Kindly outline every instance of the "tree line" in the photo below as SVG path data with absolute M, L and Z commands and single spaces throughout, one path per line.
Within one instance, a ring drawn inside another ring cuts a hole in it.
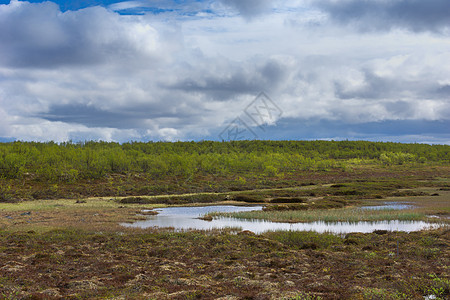
M 31 177 L 37 180 L 52 182 L 69 182 L 81 179 L 97 179 L 112 174 L 144 173 L 154 178 L 163 179 L 169 176 L 189 177 L 198 174 L 205 175 L 212 174 L 226 176 L 232 174 L 261 174 L 269 176 L 305 170 L 325 170 L 337 168 L 345 168 L 347 164 L 364 162 L 388 165 L 413 164 L 450 164 L 450 146 L 444 145 L 412 144 L 359 141 L 255 141 L 244 141 L 219 142 L 211 141 L 189 142 L 131 142 L 122 144 L 110 142 L 98 142 L 90 141 L 81 143 L 25 142 L 0 143 L 0 178 L 11 179 Z

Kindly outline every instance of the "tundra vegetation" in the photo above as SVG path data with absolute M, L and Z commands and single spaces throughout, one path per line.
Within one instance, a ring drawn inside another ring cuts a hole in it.
M 282 231 L 254 234 L 231 229 L 226 230 L 178 232 L 168 229 L 136 229 L 124 227 L 119 224 L 147 218 L 141 210 L 171 205 L 209 205 L 225 203 L 239 205 L 263 204 L 264 211 L 233 214 L 241 218 L 257 218 L 283 222 L 383 220 L 420 220 L 448 223 L 450 214 L 450 146 L 342 141 L 252 141 L 218 142 L 199 142 L 115 143 L 97 142 L 75 143 L 37 143 L 17 142 L 0 144 L 0 298 L 9 299 L 239 299 L 425 299 L 445 299 L 449 298 L 450 232 L 447 227 L 410 233 L 381 231 L 340 235 Z M 358 206 L 383 204 L 387 202 L 408 202 L 412 206 L 405 210 L 361 210 Z

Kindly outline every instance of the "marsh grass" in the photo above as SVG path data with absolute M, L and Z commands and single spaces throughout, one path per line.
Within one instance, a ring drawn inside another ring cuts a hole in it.
M 277 241 L 294 249 L 325 249 L 333 245 L 339 245 L 343 244 L 343 238 L 337 235 L 329 233 L 318 233 L 310 231 L 272 231 L 264 234 L 264 236 L 272 240 Z
M 449 295 L 448 267 L 449 235 L 445 229 L 408 233 L 396 232 L 357 234 L 338 236 L 326 233 L 277 231 L 265 233 L 261 235 L 237 234 L 233 231 L 192 231 L 176 232 L 164 229 L 156 229 L 116 232 L 110 232 L 93 229 L 66 228 L 50 230 L 46 232 L 8 232 L 0 230 L 0 299 L 48 299 L 47 290 L 59 290 L 61 299 L 167 299 L 180 295 L 177 299 L 217 299 L 231 294 L 240 299 L 423 299 L 423 295 L 434 295 L 439 299 L 447 299 Z M 392 256 L 397 241 L 400 241 L 400 255 Z M 426 251 L 435 248 L 433 257 Z M 51 270 L 51 276 L 43 275 L 46 270 Z M 349 289 L 349 285 L 362 288 Z
M 90 198 L 82 201 L 77 201 L 73 199 L 24 201 L 17 203 L 0 203 L 0 228 L 11 232 L 32 230 L 38 232 L 45 232 L 57 228 L 72 228 L 95 229 L 106 231 L 120 230 L 120 223 L 125 222 L 133 222 L 143 217 L 138 215 L 142 209 L 149 209 L 159 207 L 164 205 L 152 205 L 152 207 L 135 204 L 119 205 L 114 199 L 108 198 Z
M 211 217 L 229 217 L 241 219 L 256 219 L 277 222 L 313 222 L 317 221 L 330 222 L 348 222 L 371 221 L 396 220 L 406 221 L 407 220 L 425 220 L 428 218 L 423 213 L 410 210 L 401 211 L 388 209 L 384 210 L 364 210 L 357 208 L 343 208 L 341 209 L 315 210 L 299 210 L 277 211 L 257 211 L 230 213 L 212 213 Z

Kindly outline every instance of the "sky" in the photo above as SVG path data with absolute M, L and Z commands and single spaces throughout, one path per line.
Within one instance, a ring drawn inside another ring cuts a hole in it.
M 106 0 L 50 1 L 0 1 L 0 141 L 74 141 L 97 140 L 122 142 L 135 141 L 233 140 L 246 139 L 297 140 L 361 140 L 450 144 L 450 1 L 444 0 L 149 0 L 123 1 Z

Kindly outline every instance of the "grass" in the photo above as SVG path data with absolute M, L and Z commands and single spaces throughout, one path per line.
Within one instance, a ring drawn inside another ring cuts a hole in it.
M 450 241 L 449 231 L 443 229 L 409 233 L 395 232 L 360 234 L 350 234 L 346 237 L 308 232 L 269 232 L 262 235 L 236 234 L 214 231 L 173 232 L 158 230 L 111 232 L 99 232 L 92 229 L 56 229 L 45 232 L 7 232 L 0 230 L 0 299 L 41 299 L 54 298 L 77 299 L 214 299 L 230 296 L 242 299 L 423 299 L 424 295 L 435 295 L 443 300 L 449 296 L 449 278 L 448 273 Z M 398 242 L 400 250 L 398 256 L 395 249 Z M 393 298 L 402 294 L 405 298 Z
M 156 208 L 164 205 L 151 205 L 153 206 L 133 204 L 119 205 L 115 199 L 105 198 L 90 198 L 82 201 L 63 199 L 57 200 L 47 200 L 25 201 L 17 203 L 0 203 L 0 229 L 14 232 L 24 230 L 32 230 L 38 232 L 44 232 L 52 230 L 56 228 L 82 228 L 86 229 L 93 228 L 99 231 L 110 230 L 121 230 L 120 223 L 136 221 L 141 218 L 145 218 L 138 215 L 142 209 Z
M 450 208 L 449 203 L 450 191 L 442 190 L 442 186 L 448 186 L 448 180 L 441 178 L 434 180 L 415 181 L 409 185 L 419 186 L 409 190 L 409 194 L 420 194 L 426 196 L 416 196 L 386 197 L 382 199 L 354 199 L 355 195 L 339 196 L 325 194 L 331 190 L 336 191 L 348 188 L 351 183 L 315 185 L 222 193 L 208 193 L 176 195 L 121 197 L 108 197 L 86 198 L 79 201 L 72 199 L 22 201 L 17 203 L 0 203 L 0 229 L 15 231 L 25 230 L 46 231 L 56 228 L 95 228 L 99 231 L 110 230 L 122 230 L 120 223 L 131 222 L 146 218 L 138 215 L 141 209 L 163 207 L 169 205 L 244 205 L 252 203 L 262 203 L 267 205 L 266 211 L 254 212 L 243 212 L 226 216 L 248 219 L 263 219 L 278 222 L 304 222 L 323 221 L 328 222 L 345 221 L 349 222 L 389 220 L 424 220 L 432 222 L 449 222 Z M 358 209 L 353 206 L 357 204 L 375 205 L 387 201 L 404 201 L 414 205 L 416 209 L 400 211 L 390 210 L 371 211 Z M 394 184 L 395 180 L 388 180 L 389 186 L 394 185 L 400 188 L 404 188 L 403 179 Z M 365 186 L 374 185 L 380 188 L 387 182 L 375 182 L 365 181 Z M 439 218 L 427 218 L 430 214 Z
M 450 223 L 450 208 L 449 204 L 450 196 L 450 191 L 444 191 L 437 187 L 419 187 L 408 190 L 408 194 L 417 196 L 405 196 L 403 192 L 401 197 L 393 196 L 387 197 L 381 200 L 377 199 L 359 200 L 344 200 L 335 196 L 327 196 L 322 198 L 314 197 L 304 203 L 293 204 L 289 203 L 283 204 L 268 204 L 263 211 L 257 211 L 230 213 L 213 213 L 208 215 L 212 217 L 231 217 L 241 219 L 253 219 L 266 220 L 276 222 L 312 222 L 316 221 L 331 222 L 347 222 L 396 220 L 407 221 L 421 221 Z M 355 207 L 355 203 L 359 206 L 368 205 L 378 205 L 391 202 L 405 202 L 413 206 L 411 209 L 401 210 L 386 209 L 378 210 L 365 210 Z M 333 187 L 327 186 L 322 188 L 340 189 L 347 186 L 345 184 Z
M 276 231 L 259 235 L 233 230 L 194 231 L 176 232 L 165 229 L 137 229 L 121 227 L 120 222 L 132 222 L 146 216 L 137 216 L 142 209 L 174 205 L 204 205 L 261 203 L 271 207 L 267 211 L 239 213 L 246 218 L 255 218 L 255 214 L 278 221 L 307 222 L 318 220 L 329 222 L 339 221 L 414 220 L 425 220 L 428 213 L 442 216 L 441 221 L 449 215 L 450 181 L 443 168 L 439 169 L 440 178 L 435 179 L 434 170 L 415 170 L 405 167 L 383 169 L 366 167 L 343 172 L 329 172 L 307 173 L 266 182 L 255 177 L 237 190 L 222 180 L 214 187 L 203 188 L 203 182 L 192 182 L 196 187 L 191 189 L 186 182 L 178 191 L 176 184 L 169 188 L 160 186 L 161 193 L 168 190 L 167 195 L 147 195 L 131 180 L 121 194 L 105 197 L 77 197 L 73 199 L 24 201 L 0 204 L 0 299 L 44 299 L 49 298 L 82 299 L 214 299 L 231 296 L 241 299 L 421 299 L 429 294 L 444 299 L 449 298 L 450 232 L 447 228 L 409 233 L 380 231 L 368 234 L 354 233 L 343 236 L 310 232 Z M 414 210 L 401 211 L 385 210 L 360 211 L 355 205 L 378 205 L 386 201 L 406 201 L 415 206 Z M 101 182 L 92 190 L 103 196 Z M 90 185 L 86 183 L 75 188 L 88 191 Z M 57 189 L 63 194 L 70 191 L 61 186 Z M 18 197 L 13 188 L 9 192 Z M 169 195 L 174 190 L 179 195 Z M 248 186 L 254 190 L 244 191 Z
M 363 210 L 356 208 L 344 208 L 340 209 L 316 210 L 296 210 L 274 211 L 258 211 L 229 213 L 214 213 L 210 216 L 217 217 L 231 217 L 241 219 L 253 219 L 266 220 L 276 222 L 313 222 L 317 221 L 330 222 L 348 222 L 371 221 L 396 220 L 400 220 L 404 221 L 409 220 L 427 220 L 428 218 L 423 213 L 410 211 L 388 210 Z

